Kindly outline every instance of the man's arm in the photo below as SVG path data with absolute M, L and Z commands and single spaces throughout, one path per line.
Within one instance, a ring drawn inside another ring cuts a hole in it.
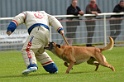
M 25 15 L 24 13 L 20 13 L 19 15 L 15 16 L 9 24 L 7 28 L 7 33 L 6 31 L 7 35 L 11 35 L 14 31 L 18 25 L 24 23 Z
M 83 15 L 85 13 L 80 9 L 81 8 L 77 6 L 78 12 L 79 10 L 78 14 Z
M 68 7 L 67 11 L 67 15 L 78 15 L 79 14 L 78 10 L 77 12 L 74 11 L 72 7 Z
M 63 35 L 64 33 L 63 27 L 59 21 L 53 16 L 48 14 L 49 22 L 52 27 L 54 27 L 55 30 L 59 33 Z
M 92 14 L 92 12 L 89 5 L 87 5 L 86 8 L 86 14 Z
M 118 5 L 116 5 L 113 10 L 113 12 L 119 13 L 120 11 L 121 13 L 121 10 Z
M 101 13 L 101 11 L 99 7 L 98 6 L 97 4 L 97 12 L 100 13 Z

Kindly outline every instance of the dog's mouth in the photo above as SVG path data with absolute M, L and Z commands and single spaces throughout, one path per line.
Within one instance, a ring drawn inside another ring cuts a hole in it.
M 46 46 L 43 48 L 51 51 L 54 47 L 56 47 L 60 48 L 61 46 L 59 44 L 55 44 L 54 46 L 54 42 L 49 42 L 48 46 Z
M 54 48 L 51 46 L 47 46 L 43 48 L 47 50 L 52 50 Z
M 53 42 L 49 42 L 48 46 L 45 46 L 44 49 L 51 50 L 52 50 L 54 46 L 53 47 Z
M 44 49 L 48 49 L 50 47 L 47 46 L 45 47 L 44 48 Z
M 53 48 L 48 46 L 44 47 L 44 49 L 52 51 Z

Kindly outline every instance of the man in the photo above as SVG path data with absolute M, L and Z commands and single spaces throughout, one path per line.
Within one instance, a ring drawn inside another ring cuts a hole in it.
M 121 26 L 122 18 L 124 15 L 112 15 L 110 21 L 110 37 L 111 35 L 114 41 L 115 41 L 117 37 L 117 35 L 118 37 L 121 32 Z M 120 0 L 119 4 L 118 4 L 114 7 L 113 12 L 117 13 L 124 12 L 124 0 Z
M 8 26 L 7 30 L 7 34 L 10 35 L 13 33 L 17 26 L 23 23 L 25 23 L 26 26 L 28 31 L 29 35 L 22 49 L 22 53 L 24 61 L 27 67 L 28 68 L 21 73 L 25 75 L 26 75 L 37 70 L 38 69 L 36 59 L 38 60 L 46 71 L 50 73 L 56 73 L 58 70 L 54 62 L 49 55 L 45 52 L 44 48 L 48 43 L 50 38 L 49 38 L 50 36 L 49 31 L 49 27 L 50 25 L 54 27 L 59 33 L 63 35 L 64 33 L 63 27 L 62 26 L 58 20 L 54 17 L 48 14 L 44 11 L 26 11 L 22 13 L 21 13 L 14 17 L 12 21 Z
M 71 46 L 73 42 L 73 38 L 74 39 L 76 35 L 76 31 L 77 27 L 79 24 L 79 17 L 68 17 L 67 20 L 66 25 L 68 26 L 66 28 L 67 32 L 66 37 L 67 35 L 68 41 L 70 44 Z M 79 0 L 72 0 L 72 1 L 71 5 L 67 8 L 67 15 L 80 15 L 78 14 L 83 15 L 84 13 L 77 5 L 77 1 Z
M 87 46 L 92 46 L 92 38 L 94 34 L 95 27 L 96 23 L 94 19 L 96 19 L 94 18 L 99 14 L 97 13 L 101 13 L 101 11 L 97 5 L 96 2 L 96 0 L 90 0 L 90 2 L 86 7 L 86 14 L 95 14 L 96 16 L 90 17 L 86 17 L 87 19 L 85 22 L 87 30 L 87 42 L 86 46 L 89 47 Z

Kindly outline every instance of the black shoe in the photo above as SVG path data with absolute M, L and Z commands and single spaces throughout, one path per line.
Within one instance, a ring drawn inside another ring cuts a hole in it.
M 92 44 L 86 44 L 87 47 L 92 47 Z
M 91 44 L 86 44 L 87 47 L 95 47 Z

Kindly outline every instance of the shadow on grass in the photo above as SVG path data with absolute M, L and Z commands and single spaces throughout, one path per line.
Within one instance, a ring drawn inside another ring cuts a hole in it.
M 41 74 L 35 74 L 23 75 L 10 75 L 0 76 L 0 78 L 9 78 L 22 77 L 32 77 L 39 76 L 43 75 L 41 76 L 50 75 L 57 75 L 55 74 L 43 73 Z
M 34 74 L 24 75 L 10 75 L 0 76 L 1 80 L 3 78 L 14 78 L 27 77 L 32 77 L 41 76 L 45 76 L 58 75 L 69 75 L 67 74 L 63 72 L 63 73 L 54 74 L 44 73 L 39 74 L 41 73 Z M 68 74 L 86 74 L 97 73 L 99 71 L 84 71 L 80 72 L 71 72 Z
M 84 73 L 82 74 L 94 73 L 98 71 L 83 71 L 81 72 L 71 72 L 68 74 L 81 74 Z

